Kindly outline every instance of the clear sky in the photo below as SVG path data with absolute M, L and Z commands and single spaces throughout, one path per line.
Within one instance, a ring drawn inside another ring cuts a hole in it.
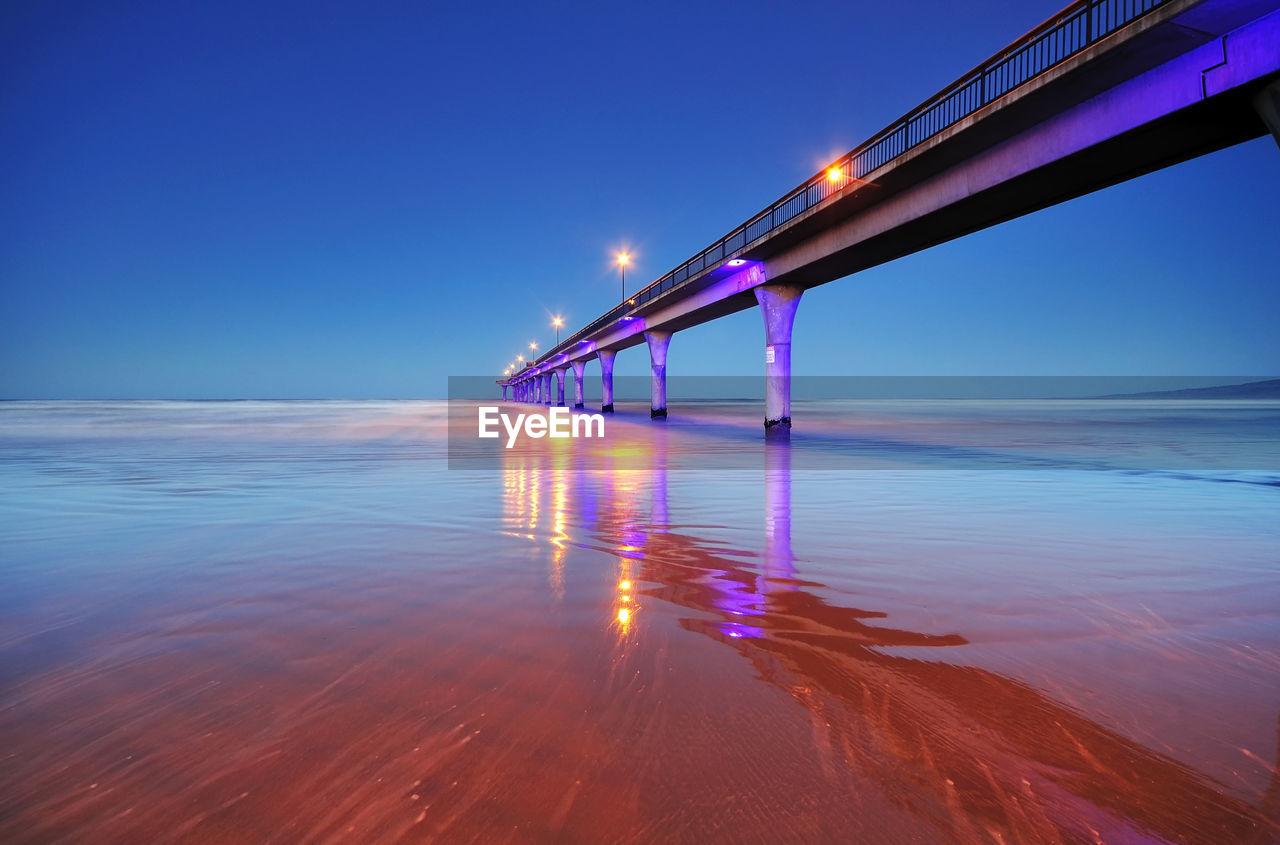
M 0 20 L 0 398 L 442 397 L 448 375 L 498 374 L 530 341 L 552 343 L 551 314 L 562 313 L 570 331 L 617 303 L 619 284 L 610 256 L 622 244 L 633 249 L 630 289 L 652 281 L 1062 7 L 1060 0 L 890 3 L 763 2 L 689 3 L 173 3 L 7 3 Z M 1035 214 L 811 291 L 799 308 L 793 354 L 797 374 L 1032 374 L 1270 375 L 1280 372 L 1279 151 L 1268 136 Z M 749 374 L 761 371 L 761 318 L 752 310 L 675 335 L 667 369 L 672 374 Z M 641 346 L 618 355 L 618 374 L 647 373 L 647 353 Z

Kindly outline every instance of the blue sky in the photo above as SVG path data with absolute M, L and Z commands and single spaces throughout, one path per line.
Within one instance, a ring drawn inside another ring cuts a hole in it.
M 572 329 L 617 303 L 618 279 L 609 257 L 624 243 L 637 255 L 628 287 L 653 280 L 1060 8 L 1059 1 L 887 4 L 811 3 L 494 4 L 156 3 L 6 4 L 0 27 L 0 397 L 441 397 L 448 376 L 497 373 L 530 341 L 552 342 L 551 314 L 562 313 Z M 813 290 L 799 308 L 793 354 L 796 372 L 815 375 L 1000 374 L 1268 375 L 1280 371 L 1280 288 L 1273 246 L 1280 224 L 1280 153 L 1269 136 L 1162 171 Z M 667 368 L 673 376 L 760 372 L 760 316 L 752 310 L 675 335 Z M 619 375 L 647 373 L 647 354 L 639 347 L 619 354 Z

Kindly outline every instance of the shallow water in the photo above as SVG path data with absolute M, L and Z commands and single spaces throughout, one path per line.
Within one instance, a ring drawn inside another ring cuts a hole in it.
M 798 407 L 791 443 L 762 440 L 756 403 L 703 403 L 651 424 L 641 408 L 622 408 L 603 444 L 559 443 L 492 453 L 495 469 L 451 469 L 446 406 L 442 402 L 0 403 L 0 842 L 488 841 L 1267 842 L 1280 840 L 1277 718 L 1280 713 L 1280 406 L 1275 403 L 811 403 Z

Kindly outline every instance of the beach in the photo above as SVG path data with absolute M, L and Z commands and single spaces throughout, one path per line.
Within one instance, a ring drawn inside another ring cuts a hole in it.
M 756 402 L 672 406 L 670 420 L 651 422 L 644 406 L 619 406 L 603 439 L 471 452 L 450 441 L 450 402 L 0 402 L 3 496 L 0 500 L 0 840 L 7 842 L 1271 842 L 1280 840 L 1280 519 L 1280 402 L 797 402 L 791 440 L 764 440 Z

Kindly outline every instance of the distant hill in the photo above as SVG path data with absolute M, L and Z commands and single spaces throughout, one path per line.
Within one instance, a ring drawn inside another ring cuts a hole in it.
M 1100 397 L 1108 399 L 1280 399 L 1280 378 L 1239 384 L 1127 394 L 1117 394 Z

